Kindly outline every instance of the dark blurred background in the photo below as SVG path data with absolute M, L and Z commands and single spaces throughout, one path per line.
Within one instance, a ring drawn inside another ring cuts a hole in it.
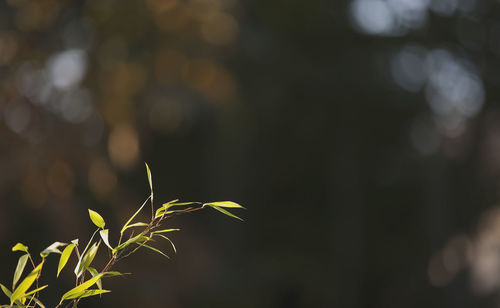
M 114 293 L 82 302 L 82 307 L 374 307 L 498 307 L 500 301 L 500 4 L 493 0 L 273 0 L 85 0 L 6 0 L 0 4 L 0 281 L 9 286 L 18 256 L 9 250 L 17 241 L 27 244 L 34 255 L 56 240 L 66 242 L 78 237 L 85 243 L 93 230 L 86 208 L 101 212 L 111 229 L 111 242 L 116 244 L 118 230 L 149 194 L 143 161 L 147 161 L 152 169 L 157 205 L 173 199 L 209 201 L 232 200 L 247 206 L 244 224 L 210 210 L 173 219 L 166 226 L 184 229 L 172 237 L 179 251 L 175 256 L 166 243 L 157 243 L 174 257 L 170 261 L 145 250 L 118 264 L 116 270 L 133 273 L 132 277 L 109 279 L 103 283 Z M 41 298 L 51 308 L 74 281 L 70 268 L 55 282 L 57 258 L 50 258 L 43 280 L 51 285 Z M 95 262 L 102 266 L 106 256 L 102 253 Z

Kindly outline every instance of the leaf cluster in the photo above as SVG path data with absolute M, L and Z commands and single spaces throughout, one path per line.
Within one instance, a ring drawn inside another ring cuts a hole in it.
M 177 202 L 180 200 L 172 200 L 155 209 L 153 201 L 153 186 L 151 172 L 149 167 L 146 163 L 146 169 L 150 191 L 150 195 L 139 208 L 127 221 L 121 229 L 118 242 L 114 245 L 109 240 L 109 230 L 103 217 L 96 211 L 88 209 L 90 219 L 97 228 L 83 250 L 80 252 L 79 239 L 74 239 L 69 243 L 55 242 L 39 253 L 41 261 L 36 264 L 27 246 L 19 242 L 11 248 L 13 252 L 22 252 L 15 269 L 11 289 L 0 283 L 0 288 L 9 300 L 8 304 L 0 305 L 0 308 L 9 307 L 27 308 L 36 307 L 45 307 L 39 298 L 40 292 L 46 289 L 48 285 L 40 286 L 40 279 L 46 258 L 52 255 L 60 255 L 56 274 L 58 278 L 72 256 L 76 258 L 77 264 L 73 271 L 75 276 L 75 286 L 63 294 L 56 308 L 63 307 L 76 307 L 81 299 L 110 292 L 110 290 L 103 289 L 102 279 L 110 277 L 121 276 L 126 274 L 110 270 L 116 263 L 143 248 L 151 250 L 169 258 L 167 253 L 155 247 L 151 243 L 158 239 L 167 240 L 171 245 L 174 252 L 176 252 L 176 248 L 173 242 L 166 234 L 181 230 L 177 228 L 162 229 L 162 223 L 167 219 L 173 216 L 197 211 L 207 208 L 212 208 L 229 216 L 240 220 L 242 219 L 227 210 L 245 208 L 234 202 L 228 201 L 204 203 L 198 202 Z M 105 266 L 99 271 L 94 267 L 93 262 L 100 248 L 105 246 L 109 258 Z M 151 205 L 151 218 L 149 222 L 133 222 L 136 217 L 148 203 L 149 200 Z M 21 281 L 29 260 L 32 269 Z M 86 274 L 90 274 L 88 279 Z M 64 247 L 63 251 L 59 250 Z

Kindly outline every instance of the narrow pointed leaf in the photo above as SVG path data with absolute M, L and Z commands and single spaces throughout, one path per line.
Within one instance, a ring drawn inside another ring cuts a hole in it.
M 55 242 L 41 252 L 40 254 L 42 258 L 44 258 L 48 256 L 49 254 L 54 253 L 61 254 L 61 251 L 57 248 L 59 247 L 67 245 L 66 243 L 56 242 Z
M 103 240 L 103 241 L 107 247 L 112 250 L 113 249 L 110 244 L 109 241 L 108 235 L 109 231 L 108 229 L 104 229 L 99 232 L 101 237 Z
M 104 277 L 112 277 L 119 276 L 130 275 L 130 273 L 123 273 L 116 271 L 111 271 L 109 272 L 104 272 Z
M 148 226 L 149 224 L 143 222 L 139 222 L 137 223 L 131 224 L 127 226 L 124 230 L 125 231 L 127 229 L 135 227 Z
M 199 202 L 189 202 L 175 203 L 179 200 L 177 199 L 163 204 L 162 207 L 161 207 L 156 210 L 155 218 L 158 218 L 164 215 L 169 215 L 167 214 L 178 212 L 182 212 L 182 210 L 174 210 L 168 211 L 169 208 L 179 206 L 198 205 L 200 205 L 203 203 Z
M 13 281 L 13 287 L 11 288 L 15 289 L 15 287 L 24 270 L 26 264 L 29 256 L 28 254 L 24 254 L 19 258 L 17 266 L 15 270 Z
M 142 234 L 140 234 L 136 236 L 131 238 L 125 242 L 121 244 L 113 249 L 113 254 L 114 254 L 130 245 L 130 244 L 143 242 L 148 240 L 150 239 Z
M 171 258 L 160 250 L 158 249 L 145 244 L 141 244 L 141 246 L 145 247 L 162 255 L 168 259 L 169 259 Z
M 155 218 L 159 218 L 165 215 L 167 215 L 171 213 L 174 213 L 174 211 L 166 211 L 165 209 L 161 208 L 160 208 L 156 211 L 155 216 Z
M 18 243 L 14 246 L 13 246 L 12 250 L 13 252 L 16 251 L 22 251 L 27 253 L 28 251 L 28 247 L 22 244 L 23 243 Z
M 75 268 L 75 273 L 77 277 L 80 277 L 83 272 L 89 267 L 95 257 L 97 253 L 100 242 L 98 243 L 94 243 L 93 245 L 88 251 L 82 258 L 81 260 L 82 261 L 77 264 L 77 268 Z
M 83 298 L 98 295 L 111 292 L 110 290 L 90 289 L 92 290 L 87 290 L 74 294 L 67 298 L 65 299 L 68 300 L 70 299 Z
M 95 268 L 89 267 L 87 270 L 91 273 L 92 277 L 94 277 L 98 275 L 99 274 L 97 270 Z M 100 278 L 97 282 L 96 280 L 96 286 L 97 284 L 98 288 L 102 290 L 102 282 Z
M 145 164 L 147 171 L 148 180 L 150 188 L 151 193 L 153 193 L 152 178 L 150 169 L 147 163 L 145 163 Z
M 75 239 L 70 242 L 72 243 L 76 246 L 78 246 L 79 242 L 79 239 Z
M 245 208 L 237 203 L 230 201 L 222 201 L 218 202 L 214 202 L 206 203 L 203 205 L 214 206 L 221 208 L 241 208 L 245 209 Z
M 182 229 L 175 228 L 177 229 L 169 229 L 157 230 L 152 232 L 153 234 L 164 233 L 176 231 L 180 231 Z
M 172 207 L 177 206 L 197 205 L 201 205 L 203 203 L 199 202 L 183 202 L 177 203 L 178 200 L 174 200 L 167 203 L 163 204 L 162 209 L 163 207 L 166 211 L 167 210 Z
M 6 287 L 2 284 L 0 284 L 0 287 L 5 295 L 10 298 L 12 294 L 12 292 Z
M 36 279 L 43 266 L 44 262 L 43 260 L 28 276 L 24 278 L 24 279 L 19 285 L 13 292 L 10 299 L 11 299 L 11 304 L 12 304 L 23 297 L 24 297 L 26 292 L 31 286 Z
M 81 273 L 82 272 L 79 272 L 81 266 L 82 260 L 85 255 L 87 251 L 87 250 L 92 242 L 93 238 L 95 235 L 99 230 L 98 228 L 92 235 L 85 248 L 81 254 L 78 260 L 78 262 L 75 268 L 74 272 L 77 276 L 78 278 Z M 78 240 L 73 240 L 76 241 Z
M 45 286 L 40 287 L 25 294 L 25 297 L 29 296 L 46 288 L 47 287 L 49 286 L 47 285 L 43 285 Z
M 153 191 L 152 178 L 150 169 L 147 163 L 145 163 L 147 171 L 149 186 L 150 186 L 150 190 L 151 194 L 150 193 L 151 199 L 151 206 L 153 210 L 154 204 L 153 206 L 154 202 L 153 200 L 154 196 Z M 153 217 L 152 218 L 153 220 Z
M 159 236 L 169 241 L 172 246 L 173 249 L 175 253 L 177 253 L 176 248 L 176 247 L 173 242 L 172 240 L 171 240 L 167 237 L 161 234 L 155 234 L 153 235 Z
M 215 206 L 210 206 L 213 208 L 223 213 L 224 214 L 239 220 L 243 221 L 244 220 L 239 217 L 222 208 Z
M 64 267 L 67 263 L 72 252 L 75 247 L 75 243 L 71 243 L 64 249 L 60 257 L 59 264 L 58 263 L 57 278 Z
M 41 308 L 45 308 L 44 304 L 38 299 L 37 298 L 33 296 L 31 299 Z
M 75 298 L 77 298 L 79 293 L 80 294 L 86 290 L 96 283 L 104 274 L 105 273 L 100 273 L 94 277 L 75 287 L 70 290 L 63 295 L 61 299 L 60 303 L 65 300 Z
M 121 231 L 121 235 L 127 228 L 127 227 L 130 223 L 138 214 L 143 208 L 146 204 L 147 202 L 152 196 L 150 195 L 144 202 L 141 206 L 127 222 L 126 222 Z
M 90 218 L 93 223 L 98 227 L 102 229 L 104 229 L 105 225 L 105 222 L 101 215 L 94 211 L 90 209 L 88 209 Z

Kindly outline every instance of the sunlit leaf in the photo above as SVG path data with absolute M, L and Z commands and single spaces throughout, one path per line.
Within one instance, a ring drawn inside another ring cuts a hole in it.
M 78 278 L 81 273 L 80 271 L 78 274 L 78 270 L 82 269 L 80 268 L 82 260 L 85 255 L 87 251 L 87 250 L 92 242 L 93 239 L 95 235 L 99 230 L 98 228 L 92 235 L 85 248 L 81 254 L 78 260 L 77 266 L 76 266 L 74 271 Z M 73 240 L 76 241 L 78 240 Z
M 18 263 L 16 267 L 14 275 L 12 288 L 15 289 L 15 287 L 24 270 L 26 264 L 29 256 L 28 254 L 24 254 L 19 258 Z
M 150 233 L 156 234 L 160 233 L 164 233 L 176 231 L 180 231 L 182 229 L 175 228 L 177 229 L 170 229 L 156 230 Z
M 173 249 L 176 254 L 176 251 L 177 253 L 176 248 L 172 240 L 171 240 L 167 237 L 161 234 L 155 234 L 153 235 L 159 236 L 169 241 L 172 246 Z
M 165 203 L 161 207 L 157 209 L 155 214 L 155 218 L 158 218 L 164 215 L 167 215 L 171 213 L 182 212 L 182 210 L 175 210 L 167 211 L 172 207 L 181 206 L 196 205 L 200 205 L 203 203 L 199 202 L 185 202 L 177 203 L 175 202 L 179 200 L 177 199 L 169 202 Z
M 245 209 L 245 208 L 237 203 L 230 201 L 221 201 L 219 202 L 214 202 L 206 203 L 203 205 L 213 206 L 211 207 L 215 206 L 221 208 L 240 208 Z
M 79 276 L 89 267 L 96 255 L 100 244 L 100 240 L 99 243 L 94 243 L 92 246 L 84 256 L 83 254 L 83 256 L 75 269 L 75 273 L 77 277 L 81 277 Z
M 160 208 L 156 211 L 155 216 L 155 218 L 159 218 L 165 215 L 167 215 L 171 213 L 173 213 L 176 211 L 166 211 L 165 209 L 161 208 Z
M 99 273 L 96 269 L 92 267 L 88 267 L 87 270 L 91 273 L 92 277 L 94 277 L 98 275 Z M 96 283 L 96 284 L 100 290 L 101 288 L 102 290 L 102 282 L 100 278 Z
M 44 304 L 38 299 L 37 298 L 33 296 L 31 299 L 41 308 L 45 308 Z
M 121 231 L 121 235 L 127 228 L 127 227 L 129 224 L 137 215 L 143 208 L 146 205 L 147 201 L 151 198 L 151 194 L 144 202 L 141 206 L 127 222 L 126 222 Z
M 110 290 L 90 289 L 92 290 L 87 290 L 74 294 L 69 297 L 68 296 L 65 300 L 71 299 L 82 298 L 98 295 L 111 292 Z
M 135 227 L 148 226 L 149 224 L 143 222 L 139 222 L 137 223 L 131 224 L 127 226 L 124 230 L 125 231 L 127 229 Z
M 119 245 L 113 249 L 113 254 L 114 254 L 130 245 L 131 244 L 144 242 L 150 239 L 150 238 L 143 235 L 144 234 L 140 234 L 136 236 L 131 238 L 125 242 Z
M 104 272 L 104 277 L 112 277 L 119 276 L 130 275 L 130 273 L 123 273 L 116 271 L 111 271 L 109 272 Z
M 153 192 L 152 178 L 150 169 L 147 163 L 145 163 L 147 171 L 149 186 L 150 186 L 150 190 L 151 194 L 150 193 L 151 199 L 151 205 L 153 209 L 154 200 L 153 202 L 154 195 Z
M 171 258 L 160 250 L 158 249 L 145 244 L 141 244 L 141 247 L 145 247 L 158 253 L 162 255 L 168 259 L 169 259 Z
M 104 229 L 105 225 L 105 222 L 101 215 L 94 211 L 90 209 L 88 209 L 90 218 L 94 224 L 98 227 L 102 229 Z
M 100 273 L 94 277 L 75 287 L 70 290 L 63 295 L 60 302 L 61 303 L 65 300 L 80 297 L 79 294 L 86 290 L 96 283 L 104 274 L 105 273 Z
M 28 251 L 28 247 L 20 243 L 18 243 L 14 246 L 13 246 L 12 250 L 13 252 L 16 251 L 22 251 L 27 253 Z
M 79 239 L 75 239 L 70 242 L 72 243 L 76 246 L 78 246 L 79 242 Z
M 152 178 L 150 169 L 147 163 L 145 163 L 145 164 L 147 171 L 148 180 L 150 188 L 151 193 L 153 193 Z
M 71 243 L 64 249 L 60 257 L 59 264 L 58 263 L 57 278 L 68 261 L 69 258 L 72 252 L 75 247 L 75 243 Z
M 227 215 L 236 219 L 243 221 L 244 220 L 239 217 L 222 208 L 215 206 L 210 206 L 213 208 L 225 214 L 226 215 Z
M 41 252 L 40 254 L 42 258 L 43 258 L 47 257 L 50 253 L 54 253 L 61 254 L 61 251 L 57 248 L 59 247 L 67 245 L 66 243 L 56 242 L 55 242 Z
M 2 284 L 0 284 L 0 287 L 3 292 L 6 296 L 10 298 L 12 294 L 12 292 L 6 287 Z
M 47 285 L 43 285 L 45 286 L 40 287 L 25 294 L 25 297 L 29 296 L 38 292 L 46 288 L 47 287 L 49 286 Z
M 19 300 L 24 297 L 26 292 L 31 286 L 36 279 L 43 266 L 44 262 L 43 259 L 42 261 L 38 266 L 34 268 L 32 272 L 26 277 L 24 279 L 19 285 L 13 292 L 10 299 L 12 304 L 18 300 Z
M 99 232 L 101 237 L 103 240 L 103 241 L 107 247 L 112 250 L 113 249 L 110 244 L 109 241 L 108 235 L 109 231 L 108 229 L 104 229 Z

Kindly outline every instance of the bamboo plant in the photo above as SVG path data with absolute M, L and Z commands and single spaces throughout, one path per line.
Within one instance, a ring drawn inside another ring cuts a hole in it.
M 0 288 L 9 299 L 9 303 L 0 305 L 0 308 L 26 308 L 45 307 L 39 298 L 40 292 L 48 290 L 48 285 L 41 285 L 40 279 L 46 258 L 52 255 L 59 255 L 59 261 L 56 276 L 58 277 L 71 257 L 77 258 L 77 264 L 73 271 L 75 276 L 75 286 L 63 294 L 56 308 L 71 307 L 77 307 L 81 299 L 110 292 L 102 288 L 102 279 L 125 274 L 112 270 L 116 263 L 141 249 L 149 249 L 169 259 L 169 255 L 150 244 L 156 239 L 163 239 L 169 242 L 176 253 L 176 249 L 174 244 L 167 235 L 172 232 L 181 230 L 176 228 L 163 229 L 161 224 L 169 218 L 178 215 L 211 208 L 236 219 L 243 220 L 226 209 L 233 209 L 244 208 L 243 206 L 231 201 L 212 202 L 208 203 L 196 202 L 179 202 L 179 200 L 171 200 L 155 210 L 151 172 L 149 167 L 146 163 L 146 168 L 150 191 L 150 195 L 139 208 L 127 221 L 121 228 L 118 243 L 114 246 L 109 240 L 109 230 L 102 216 L 94 210 L 88 209 L 90 219 L 97 228 L 82 251 L 78 238 L 69 243 L 55 242 L 49 246 L 40 253 L 41 261 L 35 262 L 26 245 L 19 243 L 12 247 L 12 251 L 23 253 L 19 259 L 15 270 L 11 289 L 0 283 Z M 99 249 L 103 247 L 108 251 L 109 259 L 102 269 L 98 270 L 92 263 Z M 149 202 L 151 206 L 151 218 L 149 222 L 134 222 L 135 218 Z M 33 269 L 21 279 L 28 263 Z

